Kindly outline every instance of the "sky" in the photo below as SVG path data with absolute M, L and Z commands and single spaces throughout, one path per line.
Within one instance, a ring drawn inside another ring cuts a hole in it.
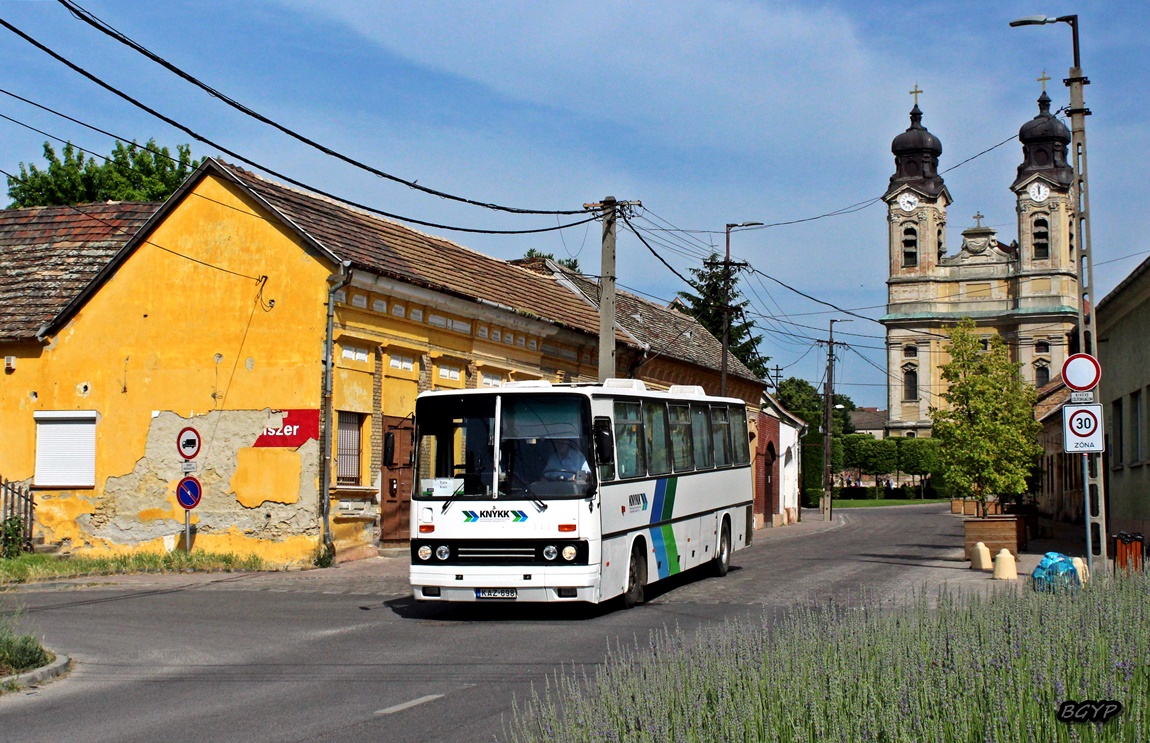
M 836 311 L 803 295 L 873 319 L 884 314 L 887 271 L 886 214 L 882 203 L 819 218 L 882 196 L 894 168 L 890 142 L 907 128 L 916 85 L 924 124 L 944 144 L 940 167 L 954 202 L 949 209 L 947 244 L 957 246 L 978 211 L 1008 244 L 1018 234 L 1011 183 L 1022 158 L 1017 129 L 1036 115 L 1041 73 L 1047 72 L 1054 110 L 1069 102 L 1063 83 L 1073 60 L 1068 24 L 1009 28 L 1020 16 L 1079 14 L 1082 65 L 1086 75 L 1087 135 L 1096 297 L 1102 297 L 1150 254 L 1146 231 L 1145 145 L 1150 139 L 1147 92 L 1150 75 L 1150 3 L 1047 0 L 920 2 L 718 0 L 615 3 L 313 0 L 82 0 L 79 5 L 156 54 L 267 117 L 350 157 L 423 186 L 478 201 L 537 210 L 579 209 L 608 195 L 641 203 L 630 222 L 663 260 L 685 277 L 713 250 L 723 252 L 725 224 L 754 221 L 768 226 L 731 233 L 731 257 L 751 264 L 739 281 L 772 367 L 822 386 L 828 320 L 836 317 L 835 338 L 851 344 L 837 353 L 835 388 L 859 405 L 886 408 L 883 326 Z M 208 139 L 309 185 L 385 211 L 453 227 L 520 231 L 557 225 L 580 218 L 498 212 L 428 195 L 343 164 L 243 115 L 76 19 L 56 0 L 0 0 L 0 18 L 112 85 Z M 220 152 L 101 89 L 9 31 L 0 27 L 0 88 L 126 139 L 190 145 L 196 157 Z M 42 164 L 43 132 L 99 153 L 109 153 L 115 140 L 0 93 L 0 128 L 0 170 L 18 174 L 20 163 Z M 482 235 L 421 227 L 489 255 L 512 260 L 530 249 L 578 259 L 584 273 L 599 273 L 601 226 L 596 222 L 533 235 Z M 665 302 L 687 286 L 620 223 L 617 278 L 622 287 Z

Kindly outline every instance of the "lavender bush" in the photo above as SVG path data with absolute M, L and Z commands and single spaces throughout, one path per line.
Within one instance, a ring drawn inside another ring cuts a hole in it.
M 893 608 L 799 609 L 775 624 L 734 622 L 702 629 L 692 637 L 673 629 L 654 634 L 647 643 L 613 649 L 593 677 L 557 676 L 523 705 L 517 705 L 505 736 L 511 742 L 668 741 L 790 741 L 962 742 L 1150 741 L 1150 577 L 1138 575 L 1118 580 L 1096 580 L 1078 593 L 1042 594 L 1020 587 L 997 590 L 988 597 L 948 593 L 916 597 L 909 605 Z M 1124 710 L 1105 724 L 1059 722 L 1056 714 L 1062 701 L 1119 700 Z

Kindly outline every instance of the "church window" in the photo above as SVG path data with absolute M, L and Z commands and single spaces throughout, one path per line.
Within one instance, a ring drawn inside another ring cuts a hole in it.
M 918 236 L 917 229 L 912 225 L 908 225 L 904 227 L 902 235 L 902 267 L 917 267 L 918 263 Z
M 1033 254 L 1034 259 L 1046 259 L 1050 258 L 1049 225 L 1048 220 L 1043 216 L 1034 217 L 1032 234 Z
M 918 377 L 917 370 L 913 368 L 904 369 L 903 386 L 903 401 L 913 401 L 918 400 L 919 396 L 918 389 Z
M 1048 355 L 1050 352 L 1050 346 L 1049 342 L 1045 341 L 1036 341 L 1035 346 L 1035 354 L 1040 355 Z
M 1069 221 L 1067 233 L 1068 253 L 1072 260 L 1074 256 L 1075 225 L 1073 217 Z
M 1035 372 L 1035 383 L 1036 387 L 1042 387 L 1049 383 L 1050 379 L 1050 369 L 1046 366 L 1037 366 Z
M 908 345 L 903 347 L 903 354 L 904 358 L 917 358 L 917 347 L 914 345 Z
M 944 255 L 946 251 L 945 247 L 944 236 L 944 229 L 940 226 L 937 231 L 936 238 L 937 248 L 939 255 Z

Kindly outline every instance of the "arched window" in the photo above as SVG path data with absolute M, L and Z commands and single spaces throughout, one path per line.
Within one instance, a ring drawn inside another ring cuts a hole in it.
M 1041 388 L 1050 382 L 1050 369 L 1046 366 L 1037 366 L 1035 373 L 1035 387 Z
M 1049 355 L 1050 351 L 1050 346 L 1049 342 L 1045 341 L 1035 341 L 1035 355 Z
M 916 438 L 916 433 L 913 431 L 911 431 L 906 433 L 906 438 L 912 438 L 910 439 Z
M 936 238 L 937 250 L 940 255 L 945 255 L 946 250 L 945 247 L 944 228 L 940 226 L 937 231 Z
M 1075 221 L 1072 216 L 1068 221 L 1067 238 L 1068 254 L 1072 260 L 1074 257 L 1075 226 Z
M 912 225 L 909 224 L 904 227 L 902 235 L 902 267 L 918 267 L 918 236 L 917 229 Z
M 903 354 L 904 358 L 917 358 L 917 346 L 913 345 L 906 345 L 903 349 Z
M 904 371 L 903 386 L 903 401 L 915 401 L 919 399 L 918 386 L 918 375 L 916 369 L 907 367 Z
M 1033 221 L 1032 237 L 1033 253 L 1033 257 L 1037 260 L 1050 258 L 1049 225 L 1048 220 L 1043 216 L 1036 216 Z

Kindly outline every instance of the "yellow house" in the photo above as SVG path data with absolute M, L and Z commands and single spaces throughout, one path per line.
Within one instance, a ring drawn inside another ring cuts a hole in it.
M 494 259 L 343 203 L 280 185 L 211 158 L 165 204 L 101 204 L 0 211 L 0 346 L 7 368 L 0 382 L 0 476 L 34 488 L 38 537 L 67 551 L 99 554 L 176 548 L 183 541 L 185 505 L 192 504 L 193 548 L 258 554 L 272 564 L 306 564 L 329 543 L 340 560 L 374 554 L 379 544 L 407 540 L 413 399 L 421 390 L 496 385 L 512 379 L 594 380 L 598 321 L 595 284 L 552 265 L 526 267 Z M 689 382 L 717 390 L 721 347 L 695 320 L 673 310 L 621 293 L 617 338 L 620 376 L 635 376 L 658 386 Z M 728 389 L 757 407 L 764 384 L 732 357 Z

